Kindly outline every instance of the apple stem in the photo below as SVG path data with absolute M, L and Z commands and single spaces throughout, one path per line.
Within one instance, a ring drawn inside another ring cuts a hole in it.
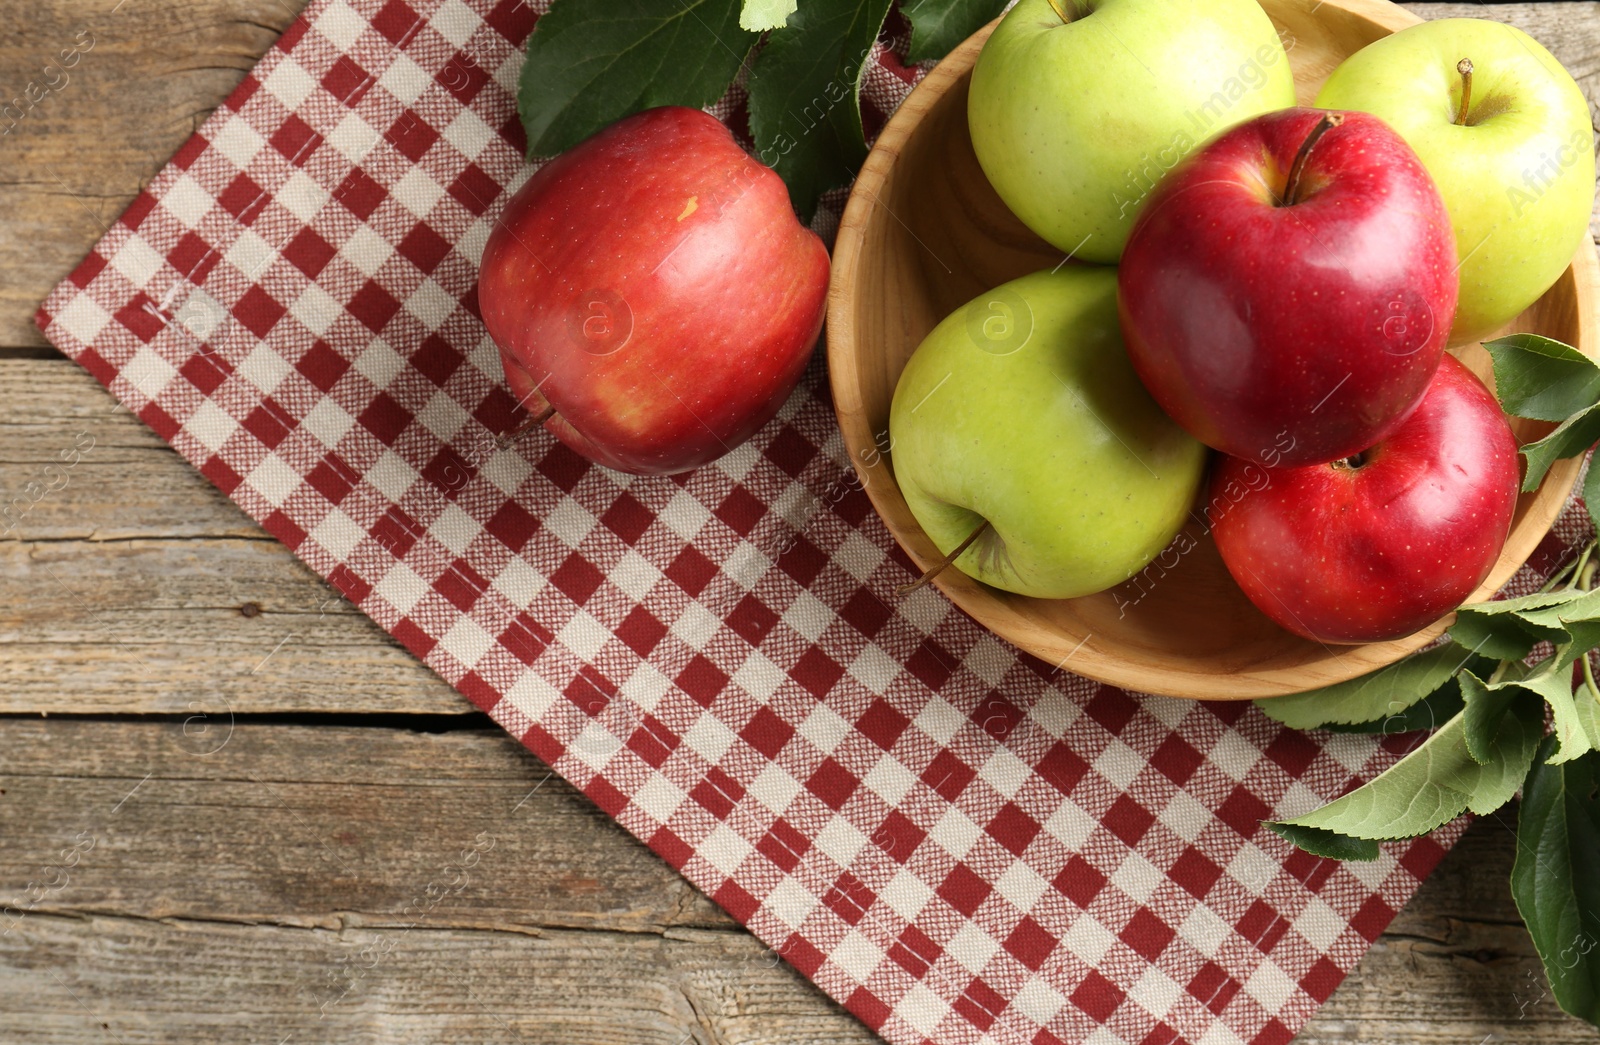
M 525 421 L 514 429 L 501 436 L 497 441 L 497 445 L 502 448 L 508 445 L 522 435 L 532 430 L 543 426 L 557 414 L 556 408 L 552 405 L 547 404 L 538 414 L 532 415 Z
M 974 542 L 982 534 L 989 528 L 990 522 L 986 519 L 951 552 L 923 573 L 918 579 L 897 588 L 897 595 L 904 596 L 926 585 L 956 561 Z
M 1287 178 L 1283 202 L 1283 206 L 1292 206 L 1298 202 L 1299 185 L 1303 169 L 1312 149 L 1319 139 L 1329 130 L 1339 126 L 1344 122 L 1345 116 L 1339 112 L 1331 112 L 1323 115 L 1319 121 L 1312 129 L 1296 153 Z
M 1457 70 L 1462 79 L 1462 93 L 1455 121 L 1457 126 L 1465 126 L 1467 122 L 1471 97 L 1472 79 L 1474 68 L 1472 61 L 1468 58 L 1462 58 L 1457 65 Z
M 1085 0 L 1069 0 L 1071 7 L 1071 12 L 1063 5 L 1063 0 L 1046 0 L 1050 7 L 1065 24 L 1069 24 L 1077 18 L 1084 17 L 1087 13 Z

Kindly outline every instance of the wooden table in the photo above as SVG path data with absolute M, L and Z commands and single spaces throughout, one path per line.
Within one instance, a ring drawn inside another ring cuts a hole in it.
M 65 486 L 32 504 L 0 551 L 0 902 L 26 909 L 0 942 L 0 1041 L 14 1043 L 614 1042 L 665 1045 L 873 1041 L 873 1037 L 318 580 L 81 371 L 46 345 L 30 321 L 37 305 L 294 17 L 301 0 L 0 0 L 0 96 L 18 96 L 64 46 L 94 42 L 65 82 L 0 141 L 0 501 L 21 496 L 65 447 L 91 445 Z M 1508 893 L 1512 818 L 1506 814 L 1477 824 L 1300 1037 L 1300 1041 L 1590 1042 L 1594 1031 L 1558 1012 Z M 1478 12 L 1529 28 L 1590 88 L 1600 84 L 1600 3 L 1412 5 L 1424 16 Z

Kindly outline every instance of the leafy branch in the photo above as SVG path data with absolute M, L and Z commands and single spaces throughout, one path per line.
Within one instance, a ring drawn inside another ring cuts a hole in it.
M 1293 728 L 1392 733 L 1432 729 L 1423 743 L 1373 779 L 1311 812 L 1267 826 L 1311 854 L 1337 859 L 1375 860 L 1379 842 L 1425 835 L 1464 812 L 1493 813 L 1523 790 L 1513 891 L 1562 1009 L 1600 1026 L 1600 954 L 1590 956 L 1600 938 L 1600 692 L 1589 653 L 1600 646 L 1600 557 L 1593 539 L 1536 594 L 1461 606 L 1447 634 L 1449 641 L 1359 678 L 1315 691 L 1256 702 L 1265 714 Z M 1582 454 L 1600 438 L 1600 366 L 1568 345 L 1527 333 L 1488 342 L 1501 406 L 1513 415 L 1557 424 L 1550 434 L 1520 448 L 1527 463 L 1523 491 L 1535 490 L 1556 460 Z M 1591 467 L 1582 491 L 1590 516 L 1600 525 L 1600 468 Z M 1545 737 L 1546 707 L 1553 726 Z
M 850 183 L 867 153 L 859 103 L 861 85 L 892 0 L 610 0 L 556 0 L 530 36 L 517 101 L 533 157 L 561 153 L 617 119 L 663 104 L 703 108 L 722 97 L 746 67 L 751 129 L 757 155 L 781 174 L 801 215 L 809 220 L 823 191 Z M 937 60 L 1003 10 L 1005 0 L 905 0 L 903 11 L 911 26 L 911 61 Z

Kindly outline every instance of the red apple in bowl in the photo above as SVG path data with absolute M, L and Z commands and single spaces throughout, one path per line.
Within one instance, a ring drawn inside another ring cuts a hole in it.
M 830 265 L 822 240 L 798 222 L 780 176 L 745 153 L 723 124 L 701 110 L 665 106 L 622 119 L 540 168 L 509 202 L 486 243 L 479 277 L 479 304 L 512 390 L 538 422 L 586 458 L 625 472 L 663 474 L 689 470 L 729 452 L 773 417 L 795 387 L 821 331 Z
M 1474 592 L 1496 562 L 1509 532 L 1519 492 L 1518 444 L 1496 399 L 1464 364 L 1446 354 L 1419 404 L 1387 439 L 1348 459 L 1310 466 L 1266 468 L 1238 457 L 1220 457 L 1213 473 L 1212 493 L 1245 491 L 1212 520 L 1215 541 L 1228 570 L 1254 604 L 1286 630 L 1325 643 L 1373 642 L 1409 635 L 1455 609 Z
M 1454 239 L 1447 211 L 1434 183 L 1409 146 L 1376 116 L 1298 108 L 1263 114 L 1227 132 L 1190 157 L 1157 187 L 1131 232 L 1119 269 L 1119 305 L 1129 357 L 1156 401 L 1197 439 L 1226 453 L 1272 465 L 1306 465 L 1347 457 L 1389 436 L 1415 404 L 1438 365 L 1455 312 L 1458 288 Z

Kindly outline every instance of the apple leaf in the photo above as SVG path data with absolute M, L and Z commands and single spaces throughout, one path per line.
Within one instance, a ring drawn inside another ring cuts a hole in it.
M 1413 751 L 1372 780 L 1311 813 L 1269 825 L 1282 834 L 1280 827 L 1309 827 L 1361 839 L 1380 840 L 1414 837 L 1431 831 L 1469 809 L 1480 814 L 1491 812 L 1512 798 L 1523 779 L 1543 731 L 1543 711 L 1534 701 L 1512 702 L 1508 713 L 1489 749 L 1490 761 L 1482 765 L 1466 750 L 1464 713 L 1450 720 Z
M 1595 404 L 1600 398 L 1600 365 L 1569 345 L 1531 333 L 1520 333 L 1484 343 L 1493 360 L 1496 391 L 1505 411 L 1516 416 L 1560 423 Z
M 942 58 L 972 34 L 1004 11 L 1007 0 L 908 0 L 901 6 L 913 29 L 907 58 L 913 63 Z
M 1594 405 L 1564 420 L 1553 432 L 1538 441 L 1524 445 L 1521 450 L 1527 461 L 1527 471 L 1522 488 L 1525 493 L 1536 489 L 1555 460 L 1579 455 L 1589 449 L 1600 437 L 1600 405 Z
M 1565 763 L 1600 747 L 1600 734 L 1590 733 L 1596 724 L 1596 716 L 1580 711 L 1579 700 L 1596 703 L 1585 687 L 1575 695 L 1571 679 L 1571 659 L 1559 655 L 1542 663 L 1525 677 L 1501 683 L 1489 689 L 1520 689 L 1539 696 L 1552 709 L 1552 734 L 1558 743 L 1550 759 L 1553 763 Z
M 1377 859 L 1380 854 L 1378 843 L 1374 840 L 1355 838 L 1324 829 L 1284 823 L 1269 823 L 1270 828 L 1299 848 L 1319 857 L 1340 860 L 1371 861 Z
M 1555 998 L 1565 1012 L 1600 1025 L 1600 957 L 1593 953 L 1600 938 L 1600 754 L 1591 753 L 1572 761 L 1554 765 L 1537 758 L 1526 778 L 1517 826 L 1518 848 L 1511 876 L 1512 893 L 1544 966 Z
M 743 0 L 739 21 L 740 27 L 746 30 L 759 32 L 782 27 L 797 8 L 797 0 Z
M 1403 712 L 1444 685 L 1472 654 L 1451 643 L 1417 654 L 1355 679 L 1316 690 L 1254 701 L 1269 718 L 1295 729 L 1311 729 L 1329 725 L 1356 725 L 1385 719 Z
M 1591 520 L 1600 532 L 1600 467 L 1596 466 L 1592 457 L 1582 486 L 1581 494 Z
M 741 0 L 611 0 L 600 6 L 591 0 L 556 0 L 549 12 L 540 18 L 528 43 L 517 103 L 532 155 L 552 155 L 566 150 L 616 120 L 646 109 L 673 104 L 701 108 L 721 98 L 759 37 L 740 28 Z
M 1541 631 L 1558 648 L 1553 670 L 1569 668 L 1586 651 L 1600 644 L 1600 590 L 1591 590 L 1568 602 L 1543 608 L 1525 610 L 1518 614 L 1519 619 L 1532 629 Z
M 1468 754 L 1481 765 L 1487 765 L 1493 757 L 1495 740 L 1506 712 L 1518 694 L 1510 688 L 1489 688 L 1473 672 L 1463 671 L 1457 678 L 1464 699 L 1463 738 Z
M 793 206 L 808 221 L 823 191 L 850 183 L 868 152 L 859 105 L 860 83 L 891 0 L 805 0 L 783 28 L 775 31 L 753 64 L 748 84 L 750 125 L 759 158 L 774 168 L 789 186 Z
M 1519 660 L 1528 655 L 1539 640 L 1527 632 L 1513 614 L 1474 614 L 1465 612 L 1467 607 L 1458 610 L 1457 622 L 1448 629 L 1448 634 L 1458 644 L 1469 645 L 1479 650 L 1483 655 L 1501 660 Z
M 1600 751 L 1600 699 L 1585 685 L 1579 685 L 1574 689 L 1573 698 L 1576 708 L 1576 718 L 1585 736 L 1589 739 L 1591 748 Z
M 1338 733 L 1395 735 L 1420 731 L 1431 731 L 1460 712 L 1463 707 L 1462 689 L 1452 678 L 1433 693 L 1402 711 L 1383 718 L 1352 724 L 1327 724 L 1321 728 Z M 1479 663 L 1479 658 L 1472 658 L 1474 664 Z
M 1570 641 L 1571 635 L 1558 619 L 1538 615 L 1540 611 L 1585 599 L 1589 593 L 1573 589 L 1563 589 L 1513 599 L 1495 600 L 1462 606 L 1457 610 L 1457 618 L 1448 633 L 1457 644 L 1498 660 L 1519 660 L 1528 655 L 1539 640 L 1559 644 Z

